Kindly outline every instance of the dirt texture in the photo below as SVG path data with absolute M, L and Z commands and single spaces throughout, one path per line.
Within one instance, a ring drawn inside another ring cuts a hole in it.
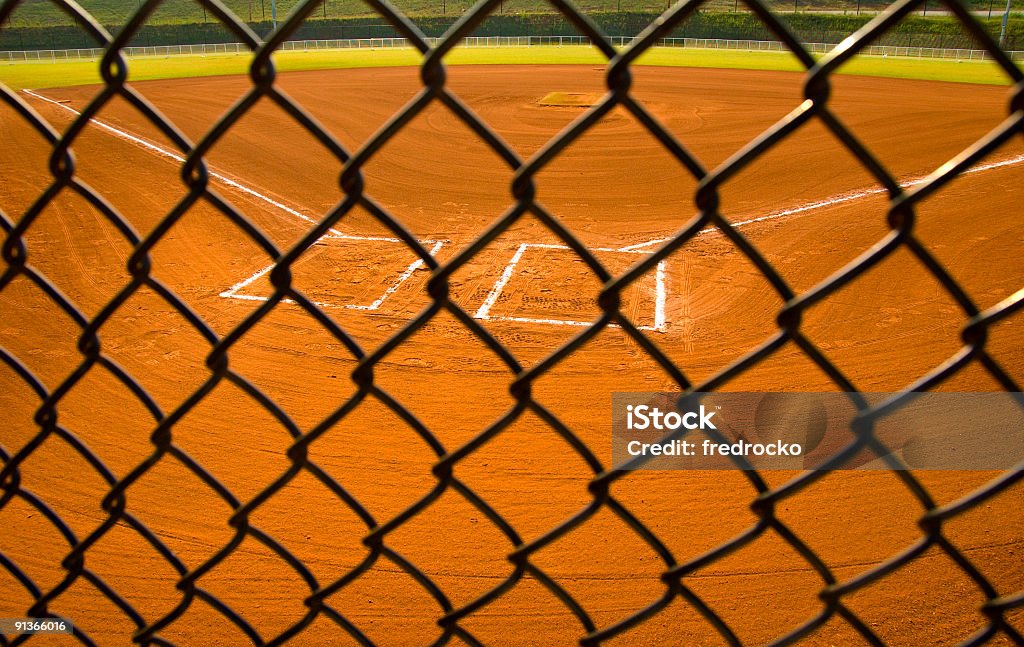
M 106 529 L 85 553 L 85 568 L 133 608 L 144 625 L 174 617 L 157 635 L 177 645 L 248 645 L 252 639 L 209 599 L 224 603 L 267 642 L 304 619 L 306 597 L 372 561 L 325 602 L 379 645 L 429 644 L 443 635 L 436 621 L 513 578 L 503 595 L 458 622 L 484 645 L 572 645 L 590 630 L 541 580 L 556 582 L 602 630 L 670 594 L 661 579 L 667 561 L 607 505 L 530 556 L 531 572 L 521 572 L 508 558 L 517 544 L 459 489 L 475 492 L 526 543 L 543 536 L 591 505 L 593 468 L 537 411 L 525 411 L 499 433 L 467 445 L 516 406 L 509 390 L 515 373 L 459 320 L 444 310 L 375 363 L 373 393 L 338 419 L 328 418 L 356 393 L 354 354 L 315 317 L 295 303 L 278 303 L 229 348 L 230 379 L 212 379 L 209 342 L 153 288 L 141 287 L 112 313 L 99 330 L 103 354 L 139 383 L 166 416 L 201 391 L 201 400 L 170 427 L 175 452 L 161 454 L 125 491 L 125 509 L 192 571 L 207 563 L 191 598 L 176 586 L 183 576 L 124 518 Z M 775 504 L 776 523 L 747 544 L 684 577 L 683 586 L 723 619 L 743 644 L 767 643 L 822 613 L 823 575 L 783 537 L 791 531 L 840 582 L 848 582 L 919 543 L 924 506 L 901 477 L 880 470 L 829 474 Z M 720 190 L 721 213 L 733 223 L 774 215 L 738 228 L 797 295 L 810 291 L 888 234 L 885 194 L 839 199 L 880 185 L 824 126 L 815 119 L 734 175 Z M 541 169 L 535 177 L 537 201 L 589 247 L 613 250 L 675 235 L 695 216 L 696 179 L 626 111 L 618 107 Z M 801 332 L 861 391 L 903 390 L 962 348 L 963 308 L 910 252 L 902 249 L 803 314 Z M 513 170 L 448 109 L 434 102 L 379 148 L 363 168 L 366 194 L 448 262 L 512 207 Z M 693 384 L 701 384 L 776 334 L 782 299 L 753 263 L 719 230 L 698 235 L 665 260 L 663 329 L 645 333 Z M 522 243 L 553 246 L 527 249 L 481 323 L 526 368 L 535 367 L 584 328 L 499 317 L 592 322 L 602 281 L 537 218 L 527 214 L 451 276 L 450 299 L 470 315 L 477 314 Z M 210 187 L 284 252 L 300 241 L 313 224 L 343 200 L 340 161 L 280 108 L 264 98 L 209 150 L 209 168 L 250 188 L 261 198 L 211 179 Z M 903 182 L 925 177 L 1006 117 L 1006 88 L 837 76 L 830 101 L 837 117 Z M 966 174 L 922 203 L 914 233 L 981 309 L 1021 289 L 1024 275 L 1023 162 Z M 632 95 L 708 169 L 716 168 L 803 101 L 802 77 L 796 73 L 634 68 Z M 369 355 L 430 305 L 427 271 L 401 243 L 329 236 L 309 248 L 292 269 L 292 282 Z M 152 274 L 223 339 L 258 310 L 273 290 L 268 272 L 225 299 L 221 295 L 275 260 L 207 199 L 192 205 L 152 249 Z M 743 472 L 633 472 L 612 485 L 611 495 L 661 542 L 676 564 L 687 562 L 757 527 L 756 488 Z M 931 545 L 906 565 L 843 598 L 844 608 L 893 645 L 957 644 L 985 625 L 982 590 L 939 545 Z M 611 392 L 679 390 L 680 385 L 619 328 L 608 327 L 532 383 L 532 397 L 610 468 Z M 524 160 L 536 154 L 587 108 L 540 105 L 550 93 L 599 97 L 605 92 L 602 68 L 465 66 L 448 69 L 448 87 Z M 30 263 L 91 319 L 130 283 L 131 244 L 99 211 L 65 189 L 45 207 L 23 236 Z M 77 176 L 103 196 L 144 238 L 188 192 L 176 162 L 91 124 L 74 143 Z M 284 73 L 277 84 L 352 153 L 421 90 L 417 68 Z M 110 369 L 95 363 L 60 396 L 57 421 L 121 480 L 154 455 L 154 416 Z M 0 289 L 0 344 L 53 391 L 82 365 L 81 329 L 24 275 Z M 82 541 L 111 518 L 100 505 L 111 486 L 68 442 L 53 433 L 19 466 L 20 487 L 37 495 Z M 1024 508 L 1018 484 L 943 526 L 942 533 L 1005 596 L 1024 590 Z M 39 510 L 17 497 L 0 507 L 0 550 L 45 593 L 62 584 L 69 542 Z M 6 106 L 0 110 L 0 209 L 16 223 L 51 182 L 48 145 Z M 251 85 L 244 77 L 134 83 L 133 87 L 196 143 Z M 837 385 L 792 342 L 719 387 L 739 391 L 834 391 Z M 102 645 L 130 644 L 136 623 L 82 576 L 49 604 Z M 615 639 L 620 644 L 719 645 L 725 639 L 678 593 L 667 607 Z M 39 434 L 40 399 L 7 365 L 0 363 L 0 447 L 13 456 Z M 921 472 L 913 475 L 938 505 L 957 500 L 999 476 L 990 472 Z M 1024 331 L 1019 315 L 993 327 L 986 349 L 1013 378 L 1024 379 Z M 114 99 L 95 118 L 163 148 L 172 143 L 123 99 Z M 453 469 L 460 486 L 438 487 L 436 449 L 382 401 L 389 397 L 412 413 L 445 452 L 471 447 Z M 653 327 L 657 300 L 654 269 L 624 292 L 622 310 L 636 325 Z M 322 613 L 288 644 L 349 644 L 342 621 Z M 0 617 L 22 616 L 34 599 L 9 571 L 0 567 Z M 865 639 L 837 614 L 803 641 L 813 645 L 864 645 Z M 357 207 L 333 226 L 342 236 L 394 237 L 373 215 Z M 997 391 L 1000 385 L 975 362 L 939 387 L 951 391 Z M 292 469 L 288 447 L 327 420 L 307 454 L 320 471 Z M 79 111 L 100 90 L 83 86 L 40 93 Z M 62 133 L 75 115 L 59 106 L 25 95 L 27 102 Z M 594 254 L 616 276 L 645 256 L 605 250 Z M 363 519 L 326 484 L 331 478 L 373 517 Z M 1019 137 L 984 162 L 1008 161 L 1024 153 Z M 445 596 L 443 604 L 402 566 L 412 564 Z M 316 580 L 312 586 L 269 543 L 289 552 Z M 768 487 L 780 487 L 799 473 L 762 473 Z M 380 554 L 369 525 L 388 526 Z M 374 309 L 364 308 L 386 293 L 407 270 L 411 273 Z M 409 519 L 398 517 L 421 500 L 430 502 Z M 239 524 L 231 509 L 255 501 Z M 217 480 L 202 480 L 188 461 Z

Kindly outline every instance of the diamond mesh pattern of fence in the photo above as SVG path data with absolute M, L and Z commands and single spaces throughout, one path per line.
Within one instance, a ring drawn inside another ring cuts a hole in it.
M 1024 75 L 959 2 L 944 3 L 1014 84 L 1006 120 L 918 184 L 905 188 L 836 115 L 829 104 L 831 74 L 922 4 L 921 0 L 900 0 L 862 30 L 816 60 L 760 0 L 744 0 L 806 68 L 805 101 L 720 166 L 710 171 L 631 94 L 631 64 L 702 6 L 702 0 L 681 1 L 621 50 L 567 0 L 550 1 L 607 59 L 607 94 L 529 159 L 522 159 L 448 87 L 442 59 L 498 7 L 500 0 L 482 0 L 434 44 L 386 0 L 367 2 L 423 55 L 419 95 L 358 150 L 350 151 L 277 86 L 272 55 L 320 5 L 306 1 L 263 43 L 217 0 L 200 0 L 206 9 L 252 50 L 251 89 L 195 144 L 126 82 L 129 67 L 122 53 L 161 0 L 145 0 L 124 30 L 114 39 L 74 2 L 54 0 L 106 50 L 100 66 L 104 87 L 61 135 L 16 93 L 0 85 L 2 100 L 51 144 L 50 185 L 20 219 L 0 211 L 4 236 L 0 294 L 18 278 L 29 280 L 77 324 L 80 365 L 58 385 L 45 385 L 25 360 L 0 345 L 0 358 L 39 398 L 33 439 L 13 451 L 0 440 L 0 511 L 17 500 L 38 512 L 68 542 L 61 582 L 41 587 L 15 559 L 0 551 L 0 567 L 34 600 L 23 616 L 50 618 L 71 587 L 88 583 L 117 607 L 135 644 L 172 644 L 164 635 L 200 599 L 240 629 L 254 644 L 284 644 L 324 618 L 362 644 L 373 644 L 357 621 L 330 600 L 382 560 L 407 573 L 437 602 L 438 645 L 454 640 L 479 644 L 466 622 L 529 577 L 543 585 L 577 619 L 580 644 L 600 644 L 656 617 L 673 602 L 681 601 L 704 617 L 709 640 L 742 643 L 732 626 L 688 584 L 690 575 L 770 533 L 788 544 L 820 578 L 820 611 L 775 639 L 779 645 L 804 640 L 829 621 L 844 622 L 871 645 L 885 642 L 847 601 L 850 596 L 887 577 L 929 550 L 939 549 L 974 584 L 985 622 L 963 644 L 980 644 L 996 638 L 1024 644 L 1008 615 L 1024 605 L 1024 591 L 1001 591 L 944 532 L 944 524 L 1011 489 L 1024 475 L 1024 466 L 1002 473 L 974 492 L 941 506 L 911 470 L 892 472 L 921 505 L 918 541 L 845 581 L 776 513 L 779 506 L 828 474 L 827 470 L 804 473 L 778 488 L 754 472 L 745 474 L 755 492 L 750 505 L 758 520 L 745 531 L 697 558 L 680 561 L 653 530 L 612 494 L 612 485 L 635 473 L 601 463 L 588 444 L 532 395 L 532 386 L 608 326 L 616 325 L 685 391 L 714 391 L 790 343 L 827 374 L 837 389 L 854 394 L 859 411 L 855 440 L 830 463 L 836 468 L 866 447 L 878 448 L 873 426 L 920 391 L 935 388 L 968 366 L 979 366 L 1010 393 L 1021 388 L 986 346 L 989 329 L 1024 307 L 1024 289 L 982 311 L 915 234 L 916 206 L 1024 130 Z M 839 272 L 804 293 L 796 293 L 759 249 L 719 212 L 719 187 L 811 120 L 824 125 L 888 193 L 888 234 Z M 674 237 L 620 275 L 612 275 L 589 248 L 535 198 L 536 175 L 613 110 L 625 110 L 659 142 L 697 182 L 697 215 Z M 910 253 L 959 306 L 962 314 L 962 349 L 926 375 L 911 375 L 907 390 L 873 406 L 800 328 L 803 314 L 899 250 Z M 622 292 L 709 226 L 718 228 L 757 269 L 783 300 L 774 335 L 701 383 L 693 383 L 648 334 L 621 311 Z M 364 189 L 364 166 L 415 117 L 435 102 L 448 109 L 506 164 L 513 174 L 510 207 L 472 242 L 444 264 Z M 480 322 L 449 297 L 450 278 L 504 232 L 530 214 L 580 257 L 605 286 L 594 297 L 602 316 L 528 368 Z M 270 100 L 338 158 L 345 198 L 289 249 L 280 249 L 212 187 L 206 157 L 259 100 Z M 369 212 L 429 268 L 429 306 L 376 349 L 368 351 L 292 283 L 292 267 L 320 238 L 356 208 Z M 506 364 L 514 405 L 466 444 L 450 448 L 375 381 L 375 367 L 441 313 L 447 312 Z M 228 334 L 220 336 L 176 294 L 155 277 L 152 250 L 191 206 L 202 201 L 214 206 L 276 261 L 269 275 L 273 294 Z M 591 502 L 568 520 L 529 540 L 456 473 L 458 465 L 529 413 L 541 419 L 573 448 L 592 471 L 586 486 Z M 129 102 L 182 151 L 181 179 L 188 192 L 148 235 L 140 236 L 101 194 L 78 179 L 72 149 L 86 125 L 115 97 Z M 229 364 L 231 349 L 286 299 L 303 309 L 359 362 L 350 377 L 357 390 L 319 424 L 307 430 Z M 309 455 L 310 445 L 370 398 L 379 401 L 416 432 L 435 454 L 433 489 L 393 518 L 379 520 L 343 485 L 345 478 L 325 472 Z M 534 560 L 535 553 L 585 524 L 600 512 L 616 515 L 664 562 L 655 601 L 611 624 L 599 625 L 581 602 Z M 221 382 L 231 383 L 265 408 L 291 435 L 288 469 L 249 501 L 240 499 L 175 443 L 175 426 Z M 95 316 L 89 317 L 32 263 L 24 233 L 61 191 L 79 195 L 114 225 L 133 249 L 126 266 L 131 279 Z M 134 294 L 145 288 L 157 294 L 208 342 L 207 375 L 200 388 L 172 411 L 163 411 L 143 386 L 106 353 L 100 337 L 106 323 Z M 388 545 L 390 536 L 430 508 L 445 491 L 460 495 L 506 538 L 509 544 L 492 548 L 511 562 L 512 572 L 483 595 L 466 604 L 454 605 L 440 583 Z M 318 581 L 306 564 L 252 521 L 255 513 L 301 474 L 318 480 L 365 524 L 366 558 L 334 581 Z M 229 506 L 233 539 L 198 567 L 189 569 L 132 508 L 125 493 L 163 460 L 178 460 Z M 104 463 L 104 457 L 61 424 L 62 399 L 96 367 L 113 374 L 153 416 L 152 453 L 120 479 Z M 286 562 L 308 587 L 303 617 L 277 636 L 261 635 L 242 615 L 203 587 L 203 577 L 231 556 L 244 540 L 254 540 Z M 116 527 L 128 527 L 155 549 L 177 573 L 180 602 L 159 618 L 143 614 L 90 566 L 90 550 Z M 107 520 L 83 537 L 23 482 L 23 465 L 48 438 L 84 458 L 109 489 L 100 504 Z M 0 7 L 2 25 L 20 2 L 5 0 Z M 74 637 L 83 644 L 95 644 L 85 627 L 76 627 Z M 19 644 L 33 637 L 0 636 L 0 645 Z

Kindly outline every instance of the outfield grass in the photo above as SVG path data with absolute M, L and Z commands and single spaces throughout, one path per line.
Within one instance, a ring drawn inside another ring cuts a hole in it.
M 948 81 L 981 84 L 1007 84 L 1006 76 L 991 62 L 963 62 L 890 57 L 861 57 L 840 68 L 840 73 L 870 76 Z M 756 52 L 670 48 L 656 48 L 639 57 L 638 64 L 659 66 L 798 71 L 802 69 L 794 56 L 784 52 Z M 287 71 L 418 65 L 423 59 L 411 49 L 381 49 L 377 50 L 333 50 L 302 52 L 279 52 L 273 57 L 278 71 Z M 138 57 L 130 61 L 130 81 L 245 74 L 251 58 L 245 55 L 219 54 L 202 56 Z M 455 49 L 445 60 L 449 64 L 601 64 L 606 62 L 595 49 L 585 46 L 536 46 L 503 48 Z M 62 61 L 58 62 L 0 63 L 0 81 L 12 89 L 56 87 L 100 83 L 96 61 Z

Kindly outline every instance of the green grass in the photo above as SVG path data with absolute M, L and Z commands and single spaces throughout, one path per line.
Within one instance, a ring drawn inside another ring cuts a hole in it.
M 1008 78 L 994 63 L 979 61 L 932 60 L 894 57 L 861 57 L 853 60 L 837 70 L 841 74 L 954 82 L 991 85 L 1005 85 L 1009 82 Z M 639 58 L 638 63 L 649 65 L 701 67 L 738 69 L 800 71 L 804 69 L 793 55 L 786 52 L 747 52 L 731 50 L 677 50 L 670 48 L 661 48 L 652 50 Z
M 1007 84 L 1007 78 L 991 63 L 868 57 L 853 60 L 841 69 L 840 73 L 873 76 L 947 81 L 982 84 Z M 800 71 L 799 63 L 790 53 L 658 48 L 641 56 L 637 64 L 661 66 Z M 418 65 L 422 58 L 410 49 L 382 49 L 378 50 L 342 50 L 276 53 L 274 60 L 279 71 L 289 71 Z M 250 60 L 247 55 L 228 55 L 144 57 L 131 59 L 129 81 L 241 74 L 245 74 Z M 475 49 L 456 49 L 446 59 L 447 64 L 601 64 L 606 61 L 592 48 L 584 46 Z M 0 63 L 0 81 L 12 89 L 56 87 L 100 83 L 97 61 Z

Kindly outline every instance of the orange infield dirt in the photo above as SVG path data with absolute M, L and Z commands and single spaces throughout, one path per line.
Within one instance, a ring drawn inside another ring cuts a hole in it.
M 722 213 L 735 222 L 797 210 L 741 229 L 797 292 L 809 290 L 885 235 L 885 199 L 876 195 L 799 209 L 878 186 L 822 125 L 812 122 L 731 179 L 721 191 Z M 537 175 L 537 199 L 590 247 L 617 249 L 669 236 L 693 217 L 695 180 L 629 116 L 616 110 Z M 957 352 L 964 316 L 953 300 L 906 251 L 900 251 L 805 315 L 802 330 L 862 391 L 898 391 Z M 662 275 L 663 319 L 658 319 L 658 280 L 653 270 L 626 293 L 624 311 L 698 384 L 773 334 L 780 300 L 754 266 L 718 231 L 699 236 L 667 260 Z M 511 171 L 444 107 L 433 103 L 365 166 L 366 190 L 442 260 L 451 259 L 511 205 Z M 1005 88 L 842 77 L 833 79 L 833 109 L 894 174 L 906 181 L 925 176 L 1005 117 Z M 232 129 L 207 157 L 211 167 L 276 203 L 214 181 L 210 184 L 284 250 L 317 220 L 341 199 L 338 161 L 276 107 L 263 100 Z M 509 370 L 455 319 L 444 312 L 377 364 L 375 382 L 422 420 L 448 452 L 463 445 L 512 407 Z M 1024 273 L 1023 162 L 966 174 L 921 205 L 916 233 L 982 309 L 1019 290 Z M 633 94 L 709 168 L 714 168 L 801 102 L 801 78 L 789 73 L 635 68 Z M 778 516 L 845 583 L 917 542 L 922 506 L 896 476 L 882 471 L 833 473 L 777 505 Z M 535 539 L 588 506 L 591 469 L 544 421 L 529 413 L 457 464 L 455 475 L 503 516 L 525 542 Z M 294 269 L 294 283 L 369 352 L 427 306 L 426 272 L 396 243 L 331 236 L 311 247 Z M 354 394 L 352 354 L 296 304 L 281 303 L 230 350 L 230 367 L 274 401 L 305 433 Z M 271 259 L 208 203 L 190 209 L 152 250 L 153 273 L 223 337 L 263 303 Z M 402 421 L 371 396 L 310 445 L 309 456 L 384 524 L 434 489 L 434 452 Z M 772 530 L 683 580 L 749 644 L 765 643 L 818 614 L 822 578 Z M 533 556 L 530 561 L 571 594 L 601 629 L 626 618 L 663 595 L 664 560 L 607 508 Z M 739 472 L 634 472 L 614 485 L 612 494 L 659 537 L 681 564 L 753 527 L 755 490 Z M 944 552 L 934 546 L 903 568 L 843 600 L 880 638 L 898 645 L 956 644 L 983 625 L 981 592 Z M 570 250 L 528 246 L 480 321 L 529 368 L 582 328 L 517 319 L 592 321 L 600 284 Z M 174 442 L 244 503 L 288 471 L 289 431 L 243 390 L 223 380 L 171 429 Z M 467 604 L 510 576 L 513 543 L 461 495 L 450 489 L 384 539 L 386 545 L 427 574 L 456 608 Z M 610 465 L 611 392 L 674 389 L 671 379 L 617 328 L 608 328 L 536 382 L 532 394 Z M 548 94 L 601 95 L 603 72 L 597 67 L 478 67 L 450 68 L 448 86 L 526 159 L 586 108 L 539 105 Z M 65 190 L 41 214 L 24 236 L 30 262 L 91 318 L 127 284 L 130 246 L 99 213 Z M 121 306 L 100 331 L 103 351 L 144 387 L 164 412 L 172 412 L 211 375 L 204 362 L 211 346 L 172 308 L 146 287 Z M 301 560 L 321 586 L 337 581 L 367 557 L 365 522 L 305 470 L 252 513 L 248 521 Z M 127 508 L 193 570 L 234 540 L 230 506 L 176 459 L 166 455 L 126 491 Z M 185 195 L 177 163 L 91 124 L 74 146 L 79 174 L 144 235 Z M 278 83 L 351 150 L 359 146 L 419 89 L 418 70 L 399 68 L 283 74 Z M 121 479 L 153 452 L 154 419 L 124 386 L 97 365 L 59 402 L 59 420 Z M 248 536 L 229 557 L 199 578 L 198 586 L 237 612 L 267 641 L 302 618 L 310 588 L 288 563 Z M 426 644 L 439 637 L 439 603 L 385 556 L 327 602 L 380 645 Z M 81 363 L 78 328 L 22 275 L 0 292 L 0 341 L 52 390 Z M 150 623 L 173 612 L 183 598 L 174 569 L 134 530 L 119 522 L 87 551 L 85 565 Z M 1018 485 L 944 526 L 943 533 L 1005 595 L 1024 589 L 1024 510 Z M 587 631 L 563 603 L 529 573 L 504 595 L 459 623 L 485 644 L 572 644 Z M 66 442 L 51 436 L 21 465 L 21 481 L 84 539 L 108 518 L 99 505 L 109 487 Z M 68 543 L 42 515 L 17 498 L 0 510 L 0 549 L 46 592 L 61 583 Z M 134 86 L 195 141 L 250 86 L 244 77 L 138 83 Z M 16 221 L 49 182 L 46 144 L 5 107 L 2 112 L 0 208 Z M 520 245 L 561 243 L 529 215 L 453 275 L 451 297 L 471 314 L 480 313 Z M 135 625 L 82 577 L 50 604 L 103 645 L 129 644 Z M 796 391 L 835 390 L 827 377 L 791 343 L 725 386 L 731 390 Z M 711 624 L 680 598 L 615 641 L 624 644 L 722 645 Z M 175 644 L 247 644 L 246 635 L 198 596 L 182 616 L 157 634 Z M 37 396 L 1 364 L 2 448 L 13 454 L 37 434 Z M 1024 337 L 1019 316 L 992 329 L 988 350 L 1016 380 L 1024 379 Z M 966 495 L 998 473 L 932 472 L 916 474 L 940 505 Z M 85 87 L 41 92 L 61 105 L 24 98 L 60 131 L 98 90 Z M 163 147 L 170 143 L 126 103 L 117 99 L 97 119 Z M 22 616 L 33 600 L 10 574 L 0 568 L 0 616 Z M 295 644 L 348 644 L 349 636 L 323 615 L 293 639 Z M 835 616 L 805 644 L 864 644 L 847 622 Z M 391 236 L 361 210 L 335 225 L 344 236 Z M 983 370 L 973 365 L 941 388 L 964 391 L 999 389 Z M 618 273 L 643 256 L 607 250 L 596 256 Z M 1020 139 L 985 162 L 1020 157 Z M 776 487 L 797 475 L 774 471 L 763 476 Z M 1009 617 L 1024 632 L 1024 613 Z

